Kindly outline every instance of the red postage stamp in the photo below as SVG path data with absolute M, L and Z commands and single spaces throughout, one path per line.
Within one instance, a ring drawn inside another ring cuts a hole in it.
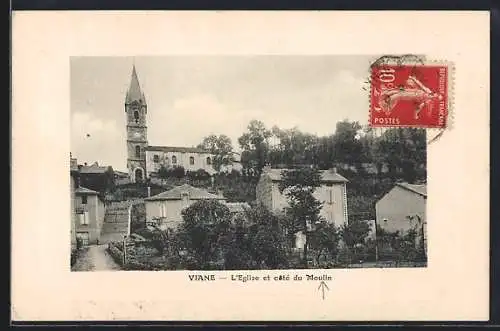
M 409 127 L 432 128 L 446 128 L 449 110 L 448 101 L 449 67 L 444 64 L 398 64 L 378 63 L 371 67 L 371 82 L 370 102 L 371 100 L 369 123 L 372 127 Z

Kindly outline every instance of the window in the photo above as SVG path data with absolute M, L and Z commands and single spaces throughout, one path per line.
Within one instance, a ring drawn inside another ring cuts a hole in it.
M 76 234 L 77 240 L 78 241 L 82 242 L 81 243 L 81 245 L 85 246 L 89 245 L 89 233 L 87 232 L 79 232 Z
M 142 182 L 143 178 L 143 173 L 142 169 L 139 168 L 135 170 L 135 182 Z
M 190 164 L 190 165 L 194 165 L 194 158 L 192 155 L 189 160 Z
M 82 204 L 87 204 L 87 198 L 89 198 L 85 195 L 84 194 L 81 198 L 82 202 Z
M 136 109 L 136 111 L 134 111 L 134 118 L 136 123 L 140 122 L 139 121 L 139 113 Z
M 135 156 L 138 158 L 140 158 L 141 154 L 141 150 L 140 146 L 136 146 L 135 149 Z
M 334 194 L 333 189 L 330 188 L 329 191 L 329 203 L 332 204 L 334 203 Z
M 206 161 L 207 165 L 211 165 L 211 161 L 212 161 L 210 157 L 207 157 Z
M 86 225 L 90 224 L 87 222 L 89 221 L 88 212 L 85 211 L 81 209 L 79 210 L 77 210 L 77 218 L 81 226 L 82 225 Z
M 159 163 L 159 155 L 154 155 L 153 158 L 154 163 Z
M 177 160 L 176 156 L 172 156 L 172 164 L 177 164 Z

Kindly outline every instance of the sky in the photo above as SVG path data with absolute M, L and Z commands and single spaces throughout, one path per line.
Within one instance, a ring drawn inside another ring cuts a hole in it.
M 176 56 L 152 57 L 71 57 L 71 153 L 81 163 L 92 163 L 96 161 L 102 165 L 110 165 L 116 170 L 126 171 L 126 121 L 124 104 L 126 92 L 130 83 L 132 68 L 135 64 L 141 88 L 145 95 L 148 107 L 147 119 L 149 144 L 165 146 L 195 146 L 210 134 L 225 134 L 231 138 L 235 150 L 239 149 L 237 138 L 244 133 L 249 122 L 254 119 L 262 121 L 269 129 L 274 125 L 284 129 L 295 127 L 303 131 L 320 135 L 334 134 L 336 122 L 346 119 L 366 124 L 368 119 L 369 101 L 367 81 L 369 64 L 373 57 L 363 56 L 288 56 Z

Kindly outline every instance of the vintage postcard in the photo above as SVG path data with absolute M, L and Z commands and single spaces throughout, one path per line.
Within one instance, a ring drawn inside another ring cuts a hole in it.
M 15 13 L 13 21 L 13 245 L 12 320 L 176 320 L 265 321 L 474 320 L 488 320 L 489 198 L 489 48 L 488 13 L 416 12 L 106 12 Z M 420 29 L 415 36 L 397 27 L 410 20 Z M 35 159 L 39 171 L 26 169 Z

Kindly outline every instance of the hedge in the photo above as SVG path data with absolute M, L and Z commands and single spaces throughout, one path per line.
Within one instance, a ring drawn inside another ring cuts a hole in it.
M 108 248 L 107 250 L 116 263 L 120 265 L 121 267 L 123 264 L 123 252 L 119 249 L 112 243 L 110 243 L 109 245 L 108 243 Z

